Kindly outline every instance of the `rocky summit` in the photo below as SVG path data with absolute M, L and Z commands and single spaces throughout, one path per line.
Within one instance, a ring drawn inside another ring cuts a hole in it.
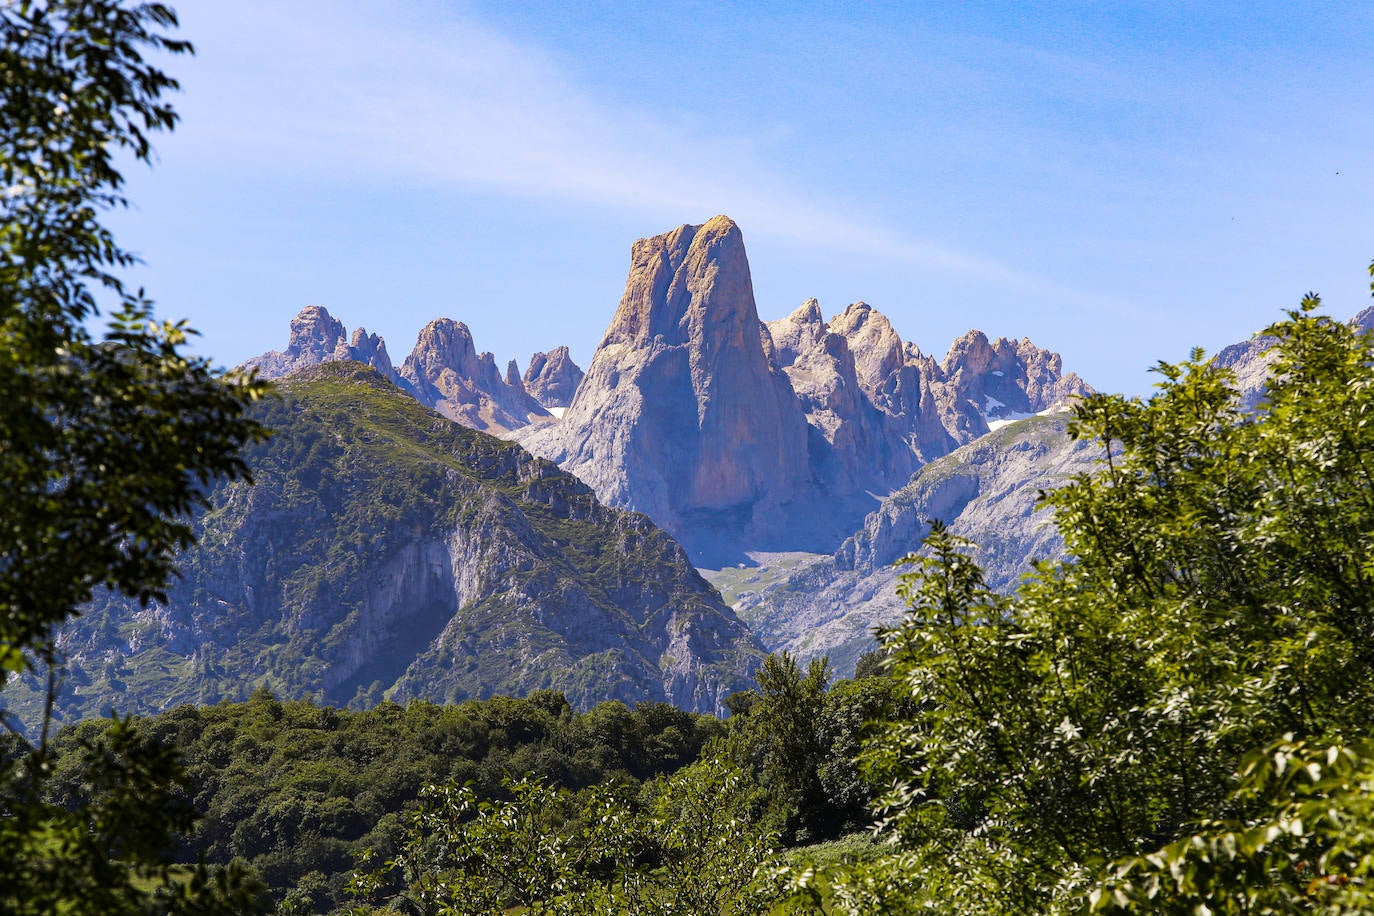
M 285 351 L 271 351 L 246 361 L 241 368 L 255 370 L 261 377 L 270 379 L 283 377 L 301 369 L 312 367 L 328 361 L 351 360 L 371 366 L 393 383 L 401 383 L 400 376 L 393 367 L 382 338 L 359 327 L 350 340 L 343 324 L 321 306 L 307 306 L 290 322 L 289 341 Z
M 807 422 L 788 378 L 775 366 L 772 342 L 758 317 L 742 234 L 733 221 L 718 216 L 701 226 L 682 226 L 672 232 L 637 242 L 632 248 L 630 272 L 623 297 L 573 401 L 558 424 L 520 433 L 521 442 L 588 482 L 607 503 L 644 512 L 700 554 L 708 545 L 701 532 L 728 530 L 750 539 L 769 537 L 787 523 L 789 505 L 804 496 L 810 481 Z
M 467 427 L 497 434 L 507 433 L 535 421 L 551 419 L 551 415 L 526 391 L 517 371 L 503 378 L 490 352 L 477 353 L 470 331 L 464 323 L 448 319 L 431 321 L 420 331 L 415 347 L 399 371 L 410 391 L 424 404 Z
M 537 352 L 532 355 L 522 380 L 524 388 L 547 410 L 561 410 L 569 406 L 586 373 L 572 361 L 568 346 L 559 346 L 547 353 Z

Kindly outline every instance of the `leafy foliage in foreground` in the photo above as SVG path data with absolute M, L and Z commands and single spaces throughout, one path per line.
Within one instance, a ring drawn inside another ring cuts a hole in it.
M 1200 904 L 1217 914 L 1282 913 L 1368 913 L 1374 906 L 1374 741 L 1316 747 L 1287 737 L 1251 753 L 1242 760 L 1233 808 L 1253 812 L 1250 816 L 1203 820 L 1197 831 L 1154 852 L 1116 862 L 1091 897 L 1094 912 L 1197 909 Z
M 605 784 L 576 797 L 528 777 L 508 783 L 514 800 L 503 803 L 479 803 L 471 789 L 453 784 L 427 787 L 401 854 L 377 871 L 356 875 L 351 886 L 361 898 L 381 896 L 389 872 L 400 871 L 406 880 L 390 899 L 436 916 L 499 916 L 514 906 L 527 913 L 578 916 L 609 913 L 652 913 L 661 916 L 756 912 L 766 905 L 770 890 L 758 880 L 759 863 L 768 861 L 778 838 L 748 813 L 748 780 L 738 768 L 718 758 L 708 758 L 646 785 L 639 803 L 622 787 Z M 361 914 L 379 911 L 363 906 L 351 912 Z
M 1274 377 L 1260 413 L 1241 414 L 1227 376 L 1197 355 L 1181 366 L 1161 365 L 1161 391 L 1147 403 L 1115 397 L 1092 397 L 1079 406 L 1075 434 L 1101 440 L 1106 457 L 1101 470 L 1047 496 L 1072 556 L 1040 570 L 1011 598 L 988 593 L 963 541 L 938 528 L 902 585 L 912 610 L 884 639 L 896 675 L 922 704 L 920 716 L 891 725 L 867 754 L 871 774 L 892 786 L 882 799 L 885 829 L 904 850 L 889 907 L 976 913 L 1077 912 L 1087 905 L 1184 912 L 1289 912 L 1332 904 L 1362 887 L 1370 848 L 1362 795 L 1374 686 L 1374 374 L 1370 340 L 1317 314 L 1313 297 L 1267 332 L 1277 338 Z
M 226 379 L 205 360 L 185 352 L 189 331 L 183 324 L 156 321 L 144 292 L 126 289 L 117 273 L 135 261 L 101 222 L 105 210 L 125 206 L 118 157 L 150 162 L 150 135 L 174 127 L 176 114 L 164 98 L 178 83 L 143 58 L 145 54 L 190 52 L 190 44 L 167 36 L 177 19 L 163 4 L 99 0 L 51 0 L 0 4 L 0 689 L 31 667 L 32 658 L 54 661 L 53 633 L 101 588 L 143 603 L 163 595 L 178 553 L 193 541 L 190 517 L 214 481 L 248 476 L 239 449 L 264 433 L 245 413 L 265 389 L 252 381 Z M 46 801 L 53 757 L 48 743 L 54 683 L 49 679 L 35 721 L 35 743 L 12 740 L 0 755 L 0 910 L 7 913 L 107 914 L 248 912 L 252 890 L 229 878 L 216 887 L 202 868 L 170 874 L 167 854 L 176 832 L 189 826 L 192 813 L 175 798 L 180 776 L 174 756 L 117 725 L 106 737 L 81 748 L 89 780 L 69 806 Z M 99 295 L 114 303 L 107 333 L 97 339 L 89 329 Z M 8 709 L 0 708 L 0 724 L 17 731 Z
M 718 724 L 697 761 L 639 786 L 620 778 L 573 792 L 537 775 L 507 779 L 504 795 L 493 797 L 455 781 L 430 783 L 394 856 L 371 850 L 351 886 L 364 903 L 353 912 L 501 913 L 514 906 L 533 913 L 701 913 L 812 912 L 820 906 L 822 881 L 796 892 L 792 875 L 809 859 L 781 856 L 781 846 L 834 836 L 866 822 L 866 802 L 874 795 L 858 773 L 852 756 L 876 719 L 890 719 L 901 707 L 894 682 L 865 665 L 865 677 L 832 685 L 824 658 L 804 667 L 788 656 L 770 657 L 757 674 L 759 688 L 731 696 L 732 719 Z M 830 853 L 830 860 L 847 860 L 853 849 Z M 863 844 L 864 859 L 874 855 L 872 844 Z
M 262 903 L 257 882 L 240 869 L 211 869 L 199 861 L 175 865 L 170 854 L 177 837 L 189 833 L 199 818 L 186 794 L 187 778 L 176 751 L 141 732 L 130 720 L 117 720 L 101 733 L 63 742 L 68 753 L 62 763 L 81 771 L 81 781 L 64 793 L 55 792 L 53 768 L 60 758 L 45 753 L 12 753 L 0 757 L 0 782 L 6 790 L 0 800 L 0 860 L 6 863 L 0 886 L 0 912 L 8 914 L 52 914 L 191 913 L 230 916 L 257 911 Z

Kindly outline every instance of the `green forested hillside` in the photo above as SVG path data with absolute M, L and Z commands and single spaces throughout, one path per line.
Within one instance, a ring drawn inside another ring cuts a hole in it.
M 280 398 L 260 404 L 254 417 L 275 433 L 269 441 L 244 452 L 256 484 L 223 484 L 210 493 L 211 510 L 196 521 L 197 544 L 180 558 L 181 576 L 163 601 L 146 606 L 111 594 L 98 599 L 60 636 L 68 667 L 56 711 L 70 721 L 112 708 L 134 712 L 245 697 L 258 687 L 338 705 L 422 698 L 450 701 L 548 688 L 560 690 L 582 709 L 604 700 L 667 701 L 690 709 L 715 710 L 727 694 L 745 685 L 761 654 L 751 636 L 670 538 L 642 516 L 604 508 L 581 482 L 514 445 L 452 423 L 405 396 L 368 367 L 332 362 L 280 383 Z M 42 682 L 34 675 L 9 689 L 11 708 L 36 713 Z
M 52 744 L 53 770 L 45 791 L 54 804 L 75 806 L 90 789 L 90 747 L 125 727 L 141 740 L 176 748 L 185 768 L 181 801 L 204 816 L 176 850 L 175 860 L 223 866 L 236 860 L 252 868 L 277 902 L 290 899 L 297 912 L 326 912 L 345 905 L 349 875 L 366 849 L 376 864 L 401 853 L 425 785 L 463 786 L 481 803 L 510 803 L 521 783 L 538 782 L 571 811 L 608 791 L 636 817 L 652 813 L 667 788 L 659 781 L 704 758 L 717 786 L 724 766 L 730 774 L 730 797 L 694 798 L 693 776 L 673 791 L 674 805 L 704 804 L 716 808 L 719 817 L 747 825 L 759 841 L 802 843 L 830 839 L 866 826 L 872 790 L 860 776 L 854 758 L 873 721 L 910 711 L 892 680 L 871 675 L 831 685 L 824 664 L 803 669 L 789 658 L 769 658 L 760 671 L 756 688 L 733 695 L 730 720 L 686 712 L 662 701 L 628 706 L 611 700 L 579 713 L 557 691 L 539 690 L 524 698 L 497 697 L 442 706 L 418 700 L 357 711 L 277 699 L 262 689 L 245 701 L 178 708 L 120 725 L 99 718 L 62 729 Z M 578 814 L 550 814 L 555 830 L 578 830 Z M 752 872 L 754 860 L 740 858 L 729 866 Z
M 216 865 L 240 859 L 251 865 L 279 898 L 295 888 L 321 913 L 345 901 L 343 886 L 357 854 L 370 846 L 383 858 L 393 854 L 423 784 L 451 780 L 472 785 L 481 798 L 502 797 L 504 777 L 527 774 L 576 791 L 611 779 L 629 787 L 693 761 L 707 740 L 724 732 L 723 723 L 712 717 L 685 712 L 665 703 L 645 703 L 632 709 L 612 700 L 579 715 L 554 691 L 537 691 L 524 699 L 501 697 L 444 707 L 419 701 L 402 706 L 389 702 L 359 713 L 300 701 L 281 702 L 262 690 L 245 702 L 181 707 L 134 724 L 140 734 L 177 748 L 185 764 L 187 800 L 204 815 L 175 858 L 193 862 L 200 854 Z M 92 720 L 63 731 L 53 746 L 58 763 L 48 789 L 56 802 L 73 803 L 84 793 L 87 770 L 77 749 L 106 732 L 109 720 Z

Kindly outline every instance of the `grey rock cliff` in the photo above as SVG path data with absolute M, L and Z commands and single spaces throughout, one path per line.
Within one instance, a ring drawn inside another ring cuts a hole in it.
M 941 364 L 903 341 L 883 314 L 859 301 L 826 323 L 813 299 L 785 318 L 766 324 L 759 321 L 742 236 L 734 223 L 724 216 L 635 243 L 624 297 L 583 381 L 559 424 L 518 431 L 518 441 L 587 481 L 607 503 L 646 512 L 680 539 L 700 565 L 734 562 L 744 550 L 834 550 L 883 495 L 902 485 L 919 466 L 989 431 L 990 424 L 1036 413 L 1088 389 L 1075 375 L 1064 375 L 1057 356 L 1025 342 L 990 341 L 977 331 L 958 342 Z M 527 386 L 540 375 L 532 360 Z
M 1064 374 L 1059 354 L 1036 347 L 1028 338 L 1017 341 L 1001 338 L 992 343 L 981 331 L 972 330 L 954 342 L 941 365 L 946 391 L 945 397 L 953 410 L 961 414 L 970 430 L 976 434 L 986 431 L 988 421 L 1021 417 L 1048 409 L 1090 392 L 1091 388 L 1074 373 Z
M 852 304 L 830 321 L 830 330 L 845 337 L 855 357 L 858 382 L 866 396 L 887 418 L 888 436 L 902 443 L 915 460 L 913 466 L 944 454 L 968 438 L 952 433 L 945 421 L 947 406 L 940 401 L 942 375 L 939 366 L 912 344 L 905 343 L 882 313 L 861 301 Z
M 532 355 L 523 378 L 524 388 L 545 408 L 567 408 L 586 374 L 572 360 L 567 346 L 560 346 L 546 353 L 538 352 Z

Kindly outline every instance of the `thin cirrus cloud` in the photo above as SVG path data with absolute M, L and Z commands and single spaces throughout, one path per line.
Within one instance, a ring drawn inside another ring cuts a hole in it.
M 198 60 L 188 69 L 183 107 L 191 113 L 178 140 L 193 156 L 235 168 L 296 172 L 315 180 L 394 182 L 477 189 L 643 212 L 668 220 L 706 208 L 730 213 L 753 231 L 967 275 L 1015 290 L 1053 296 L 1063 304 L 1102 307 L 1101 297 L 1069 289 L 984 257 L 851 218 L 835 207 L 813 202 L 825 194 L 801 193 L 768 164 L 766 137 L 721 137 L 686 113 L 678 119 L 600 100 L 577 86 L 549 55 L 472 21 L 445 14 L 423 21 L 365 11 L 352 5 L 219 3 L 205 1 L 182 8 L 184 30 L 198 42 Z

